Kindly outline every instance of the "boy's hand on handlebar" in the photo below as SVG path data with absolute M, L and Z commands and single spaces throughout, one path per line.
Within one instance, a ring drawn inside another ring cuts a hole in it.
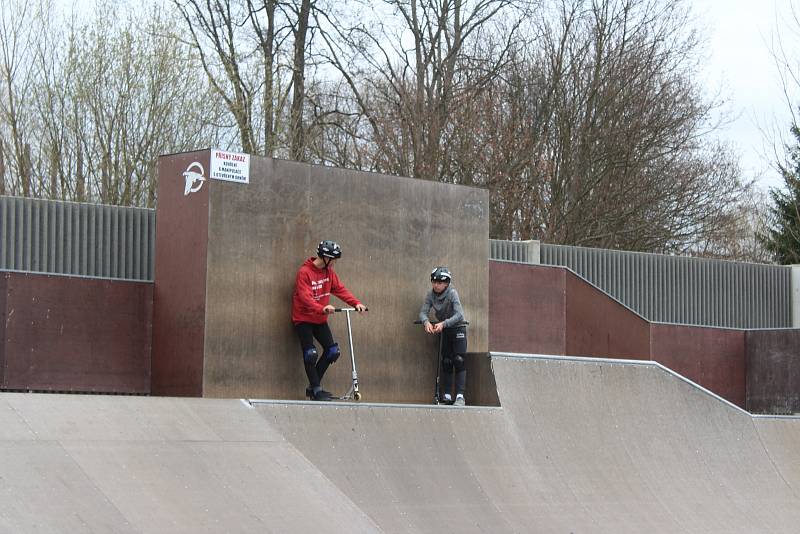
M 333 314 L 335 311 L 335 310 L 334 306 L 330 305 L 326 305 L 323 309 L 323 313 L 327 315 Z
M 444 327 L 444 322 L 440 322 L 434 325 L 433 326 L 433 333 L 440 333 L 443 331 Z
M 428 321 L 427 320 L 424 324 L 424 328 L 426 333 L 431 334 L 435 333 L 434 332 L 434 325 L 433 325 Z
M 355 310 L 359 313 L 362 313 L 367 311 L 367 307 L 366 306 L 362 304 L 359 304 L 355 306 Z

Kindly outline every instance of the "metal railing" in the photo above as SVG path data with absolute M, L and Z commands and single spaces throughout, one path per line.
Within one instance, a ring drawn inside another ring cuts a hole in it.
M 513 241 L 490 239 L 490 259 L 522 263 L 535 264 L 539 264 L 540 248 L 540 243 L 537 241 Z
M 792 326 L 791 267 L 674 256 L 557 245 L 541 244 L 539 263 L 543 265 L 565 266 L 650 321 L 660 322 L 738 328 L 783 328 Z M 533 264 L 537 262 L 519 260 L 506 252 L 515 246 L 498 244 L 490 247 L 491 259 Z
M 791 267 L 765 265 L 567 246 L 542 244 L 537 241 L 514 241 L 490 240 L 490 258 L 495 260 L 566 267 L 651 321 L 739 328 L 779 328 L 792 326 L 791 299 Z M 0 270 L 8 270 L 146 281 L 153 281 L 155 241 L 155 210 L 0 196 Z
M 0 196 L 0 270 L 8 270 L 145 281 L 153 281 L 155 240 L 155 211 L 151 209 L 121 207 L 26 198 Z

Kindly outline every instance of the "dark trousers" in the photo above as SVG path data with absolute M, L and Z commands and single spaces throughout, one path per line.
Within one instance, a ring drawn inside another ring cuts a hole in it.
M 304 355 L 307 350 L 314 348 L 314 338 L 318 341 L 324 350 L 315 363 L 304 361 L 304 365 L 311 389 L 319 388 L 323 377 L 331 362 L 325 356 L 326 352 L 335 344 L 331 331 L 327 323 L 318 324 L 308 323 L 300 323 L 295 325 L 295 329 L 300 341 L 302 351 Z
M 455 386 L 456 394 L 464 394 L 466 382 L 466 362 L 465 360 L 467 349 L 466 326 L 447 328 L 442 331 L 442 373 L 440 382 L 442 398 L 444 394 L 452 394 L 453 384 L 453 374 L 455 374 Z

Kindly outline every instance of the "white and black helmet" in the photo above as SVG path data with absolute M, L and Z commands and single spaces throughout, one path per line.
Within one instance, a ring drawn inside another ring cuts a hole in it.
M 440 266 L 435 268 L 431 273 L 430 278 L 432 282 L 436 281 L 451 282 L 451 273 L 447 267 Z
M 317 251 L 317 255 L 322 258 L 340 259 L 342 254 L 340 246 L 336 242 L 329 240 L 325 240 L 319 243 Z

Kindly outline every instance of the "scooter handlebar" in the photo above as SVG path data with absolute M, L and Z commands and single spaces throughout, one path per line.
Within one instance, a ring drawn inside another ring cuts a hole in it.
M 416 320 L 412 323 L 419 325 L 424 324 L 424 322 L 419 320 Z M 441 321 L 430 321 L 432 325 L 439 324 L 437 323 Z M 462 326 L 468 325 L 471 324 L 467 321 L 464 321 Z
M 343 312 L 356 311 L 356 308 L 351 308 L 353 307 L 349 308 L 334 308 L 334 312 Z M 368 308 L 365 308 L 364 311 L 368 311 Z

